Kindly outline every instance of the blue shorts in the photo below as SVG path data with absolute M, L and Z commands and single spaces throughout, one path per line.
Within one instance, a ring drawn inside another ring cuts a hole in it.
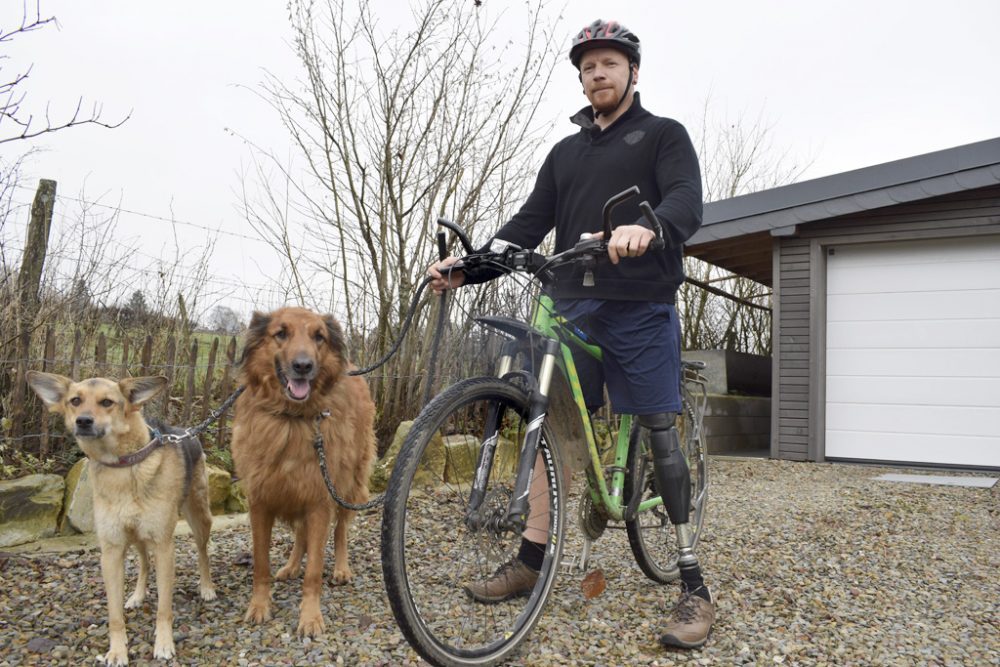
M 603 353 L 603 364 L 582 350 L 575 349 L 573 354 L 588 409 L 594 410 L 604 405 L 603 386 L 605 382 L 613 411 L 622 414 L 645 415 L 666 412 L 680 412 L 682 407 L 680 392 L 680 328 L 675 306 L 665 303 L 587 299 L 559 299 L 555 305 L 558 313 L 575 324 L 587 337 L 589 343 L 601 346 Z

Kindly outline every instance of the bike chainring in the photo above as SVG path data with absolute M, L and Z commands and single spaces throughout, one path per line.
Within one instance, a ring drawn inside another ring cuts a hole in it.
M 582 530 L 586 537 L 591 540 L 596 540 L 602 535 L 608 524 L 608 516 L 603 510 L 595 507 L 589 493 L 584 492 L 579 503 L 579 523 Z

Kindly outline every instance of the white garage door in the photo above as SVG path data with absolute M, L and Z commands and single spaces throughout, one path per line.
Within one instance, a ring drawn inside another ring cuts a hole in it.
M 833 247 L 827 256 L 826 457 L 840 458 L 1000 467 L 1000 236 Z

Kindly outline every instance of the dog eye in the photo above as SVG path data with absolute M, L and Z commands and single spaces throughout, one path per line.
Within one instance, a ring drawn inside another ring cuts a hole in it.
M 287 333 L 284 329 L 281 329 L 274 334 L 274 337 L 279 340 L 284 340 L 286 339 L 288 334 Z
M 322 343 L 326 341 L 322 333 L 317 332 L 314 336 L 314 340 L 318 343 Z
M 74 407 L 78 406 L 82 403 L 82 399 L 79 397 L 73 397 L 73 398 L 69 400 L 70 405 L 74 406 Z
M 114 401 L 110 399 L 105 398 L 99 402 L 99 405 L 104 408 L 109 408 L 114 405 Z

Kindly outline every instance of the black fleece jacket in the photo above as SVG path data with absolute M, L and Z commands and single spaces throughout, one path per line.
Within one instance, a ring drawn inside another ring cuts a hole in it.
M 602 207 L 608 198 L 636 184 L 641 191 L 638 197 L 616 208 L 612 216 L 612 228 L 624 224 L 639 224 L 648 227 L 637 204 L 646 199 L 654 209 L 663 229 L 666 247 L 663 251 L 648 251 L 639 258 L 623 258 L 616 266 L 605 260 L 594 269 L 595 286 L 583 287 L 582 273 L 561 277 L 547 289 L 556 298 L 590 298 L 674 303 L 676 291 L 683 280 L 682 245 L 701 226 L 702 212 L 701 180 L 697 156 L 685 128 L 677 121 L 655 116 L 641 107 L 637 92 L 630 108 L 603 132 L 593 121 L 592 108 L 586 107 L 570 119 L 582 129 L 558 142 L 546 157 L 537 177 L 534 189 L 519 211 L 493 237 L 534 249 L 554 227 L 556 252 L 573 247 L 582 233 L 602 230 Z M 483 282 L 497 276 L 492 271 L 468 272 L 466 283 Z

